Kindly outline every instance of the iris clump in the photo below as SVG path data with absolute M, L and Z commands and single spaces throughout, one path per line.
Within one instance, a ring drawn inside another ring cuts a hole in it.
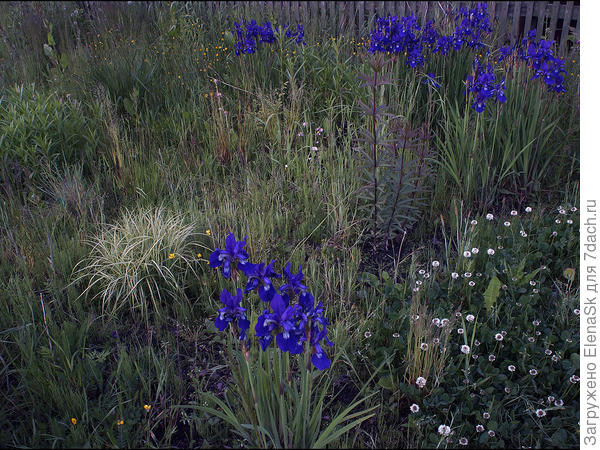
M 482 64 L 476 59 L 473 64 L 475 71 L 474 75 L 469 75 L 467 79 L 467 90 L 475 95 L 471 107 L 479 113 L 483 112 L 486 108 L 486 101 L 493 100 L 498 103 L 503 103 L 506 101 L 505 88 L 505 79 L 498 80 L 494 72 L 491 63 L 486 66 Z
M 302 354 L 306 346 L 310 350 L 312 364 L 319 370 L 330 368 L 331 362 L 323 349 L 322 344 L 334 345 L 327 337 L 328 320 L 325 316 L 322 302 L 315 303 L 314 297 L 307 291 L 307 287 L 301 283 L 303 276 L 301 268 L 296 274 L 292 273 L 290 262 L 283 271 L 286 282 L 277 289 L 271 281 L 281 276 L 273 271 L 274 260 L 269 264 L 264 263 L 254 264 L 247 261 L 248 255 L 243 249 L 247 239 L 238 242 L 233 234 L 229 234 L 226 239 L 226 250 L 216 249 L 210 256 L 210 266 L 216 268 L 223 266 L 223 277 L 229 278 L 232 264 L 239 259 L 238 267 L 248 278 L 244 293 L 247 294 L 258 289 L 259 298 L 270 306 L 258 317 L 254 332 L 262 350 L 266 351 L 274 339 L 280 351 L 292 354 Z M 223 331 L 231 324 L 233 329 L 237 326 L 240 330 L 239 339 L 245 341 L 247 337 L 246 332 L 250 324 L 245 314 L 246 309 L 240 306 L 243 299 L 242 290 L 238 288 L 235 297 L 225 289 L 221 293 L 220 299 L 225 306 L 219 310 L 219 314 L 215 320 L 215 325 L 219 331 Z
M 490 22 L 490 17 L 487 11 L 487 3 L 478 3 L 474 8 L 468 9 L 464 7 L 460 8 L 459 13 L 455 19 L 456 21 L 460 20 L 460 24 L 456 26 L 453 38 L 454 49 L 459 50 L 465 45 L 473 49 L 479 49 L 483 48 L 482 38 L 493 31 Z
M 474 7 L 470 9 L 463 7 L 454 15 L 456 23 L 454 32 L 450 35 L 440 34 L 435 27 L 435 22 L 431 20 L 427 21 L 424 27 L 420 27 L 414 15 L 399 18 L 391 15 L 379 18 L 370 34 L 371 38 L 370 53 L 383 52 L 397 54 L 404 54 L 407 58 L 405 63 L 412 68 L 425 65 L 425 49 L 430 49 L 432 53 L 439 53 L 445 56 L 451 50 L 458 51 L 465 47 L 478 50 L 484 47 L 482 39 L 492 31 L 486 3 L 479 3 Z
M 305 46 L 303 25 L 298 24 L 295 31 L 287 24 L 281 28 L 273 27 L 272 23 L 268 21 L 264 22 L 259 26 L 255 19 L 250 21 L 244 20 L 241 22 L 234 22 L 233 33 L 237 41 L 235 47 L 235 51 L 237 56 L 248 53 L 252 54 L 256 52 L 258 43 L 262 43 L 271 44 L 277 42 L 279 36 L 284 32 L 287 39 L 293 39 L 296 44 Z
M 563 84 L 564 80 L 563 73 L 566 73 L 564 66 L 564 60 L 554 56 L 552 48 L 554 41 L 541 39 L 536 41 L 536 30 L 534 29 L 528 33 L 528 37 L 522 40 L 522 45 L 518 52 L 519 57 L 529 65 L 533 69 L 534 73 L 532 79 L 541 78 L 548 88 L 548 91 L 553 91 L 559 93 L 566 91 Z
M 420 66 L 424 65 L 424 61 L 421 28 L 420 28 L 414 15 L 403 17 L 399 19 L 395 16 L 388 15 L 377 20 L 375 29 L 371 33 L 371 44 L 369 48 L 370 53 L 382 52 L 397 53 L 404 53 L 407 57 L 406 64 L 412 67 Z

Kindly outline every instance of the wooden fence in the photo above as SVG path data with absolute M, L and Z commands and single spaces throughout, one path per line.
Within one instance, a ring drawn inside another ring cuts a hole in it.
M 365 35 L 369 22 L 377 15 L 395 14 L 399 16 L 415 14 L 423 24 L 428 19 L 440 18 L 448 9 L 464 6 L 472 6 L 475 2 L 406 1 L 347 1 L 343 2 L 325 1 L 253 1 L 220 2 L 210 1 L 202 4 L 203 14 L 222 14 L 226 11 L 251 19 L 275 18 L 282 22 L 310 24 L 340 35 Z M 506 43 L 514 43 L 531 29 L 536 28 L 538 37 L 546 34 L 559 43 L 559 52 L 563 52 L 573 46 L 572 42 L 568 43 L 568 35 L 579 40 L 579 21 L 580 9 L 579 2 L 569 1 L 519 1 L 503 2 L 489 1 L 488 12 L 494 21 L 495 29 L 501 31 L 501 38 Z

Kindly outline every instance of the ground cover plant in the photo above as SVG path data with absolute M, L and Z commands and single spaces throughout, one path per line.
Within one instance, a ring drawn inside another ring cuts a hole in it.
M 554 41 L 529 30 L 511 46 L 483 3 L 438 5 L 435 20 L 384 15 L 369 17 L 357 35 L 339 35 L 335 26 L 300 22 L 282 23 L 258 9 L 227 6 L 208 18 L 200 3 L 12 2 L 0 14 L 0 391 L 0 443 L 7 446 L 51 447 L 486 447 L 577 447 L 579 443 L 579 190 L 579 42 L 560 55 Z

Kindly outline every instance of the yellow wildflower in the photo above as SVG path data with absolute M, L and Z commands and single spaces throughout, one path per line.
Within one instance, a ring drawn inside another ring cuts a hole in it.
M 71 421 L 73 425 L 76 425 L 77 423 L 77 419 L 75 418 L 71 418 Z
M 205 231 L 206 235 L 210 236 L 211 234 L 211 233 L 210 229 L 208 229 Z
M 173 259 L 175 256 L 175 254 L 174 253 L 170 253 L 169 255 L 169 259 Z
M 151 406 L 147 404 L 146 404 L 143 406 L 146 411 L 149 411 L 151 408 Z
M 120 426 L 124 424 L 124 422 L 121 418 L 121 420 L 119 420 L 116 422 L 117 426 Z

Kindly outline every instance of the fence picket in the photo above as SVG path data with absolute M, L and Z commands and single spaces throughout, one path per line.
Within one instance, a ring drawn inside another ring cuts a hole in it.
M 545 2 L 538 1 L 535 3 L 535 7 L 534 11 L 537 18 L 536 36 L 540 37 L 543 36 L 545 29 L 546 6 Z
M 566 5 L 562 28 L 560 41 L 559 52 L 563 52 L 565 50 L 567 43 L 567 37 L 569 33 L 570 22 L 571 20 L 571 16 L 573 8 L 573 1 L 568 1 Z
M 512 18 L 512 24 L 511 45 L 517 42 L 519 36 L 519 32 L 521 13 L 521 2 L 518 1 L 514 3 Z
M 358 22 L 359 36 L 361 36 L 362 38 L 365 21 L 364 13 L 365 7 L 365 2 L 363 1 L 359 1 L 357 6 L 358 10 Z
M 558 16 L 560 4 L 558 2 L 554 2 L 552 6 L 552 10 L 550 24 L 550 32 L 552 33 L 550 36 L 551 39 L 556 40 L 556 31 L 558 20 Z
M 531 28 L 532 19 L 533 11 L 533 6 L 534 8 L 533 2 L 526 2 L 526 4 L 527 10 L 526 8 L 525 22 L 523 32 L 523 33 L 525 37 L 529 32 Z

